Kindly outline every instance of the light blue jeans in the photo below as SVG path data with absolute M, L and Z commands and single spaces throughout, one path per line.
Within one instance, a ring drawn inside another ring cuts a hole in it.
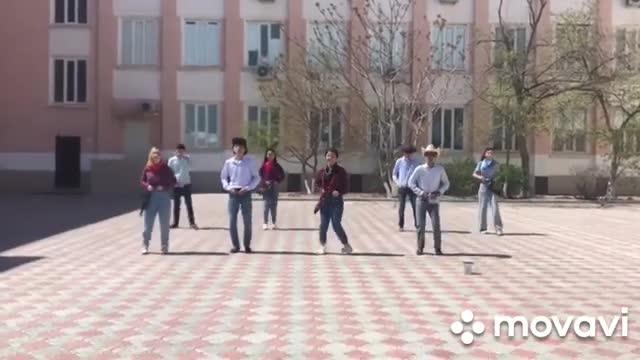
M 156 191 L 151 194 L 151 197 L 147 207 L 144 212 L 144 222 L 143 245 L 148 248 L 151 238 L 151 236 L 156 216 L 159 218 L 161 237 L 161 242 L 162 250 L 168 250 L 169 244 L 169 228 L 171 205 L 171 197 L 168 191 Z
M 481 185 L 478 193 L 479 209 L 479 222 L 479 231 L 487 231 L 487 211 L 490 206 L 491 209 L 491 215 L 496 231 L 503 229 L 503 225 L 500 212 L 499 207 L 497 200 L 497 196 L 487 186 Z

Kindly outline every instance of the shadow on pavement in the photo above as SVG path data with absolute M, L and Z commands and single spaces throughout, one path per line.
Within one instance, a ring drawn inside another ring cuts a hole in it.
M 4 272 L 28 263 L 44 259 L 44 257 L 17 256 L 0 256 L 0 273 Z
M 170 252 L 164 256 L 228 256 L 229 254 L 230 253 L 214 252 L 203 252 L 188 251 L 184 252 Z M 156 253 L 151 253 L 154 254 Z
M 271 230 L 274 231 L 319 231 L 319 228 L 315 227 L 316 228 L 278 228 L 275 230 Z
M 0 202 L 0 217 L 3 221 L 2 232 L 2 239 L 0 243 L 0 252 L 20 246 L 68 231 L 99 222 L 114 217 L 131 212 L 135 210 L 137 215 L 140 203 L 139 197 L 135 195 L 129 196 L 101 196 L 53 195 L 21 195 L 4 198 Z
M 538 233 L 503 233 L 502 237 L 503 236 L 529 236 L 544 237 L 548 236 L 548 234 Z
M 199 227 L 199 230 L 218 231 L 227 231 L 230 229 L 227 227 L 205 226 L 203 227 Z
M 503 254 L 486 254 L 478 253 L 474 254 L 470 253 L 444 253 L 444 254 L 440 256 L 451 257 L 456 257 L 460 256 L 469 257 L 487 257 L 503 259 L 511 259 L 512 257 L 511 255 Z M 429 253 L 427 254 L 431 255 L 433 254 Z
M 379 253 L 361 253 L 355 252 L 349 255 L 347 255 L 340 253 L 331 253 L 327 252 L 325 255 L 320 255 L 314 252 L 292 251 L 253 251 L 253 254 L 272 255 L 293 255 L 316 256 L 329 256 L 333 255 L 346 256 L 353 256 L 376 257 L 402 257 L 406 255 L 401 254 Z

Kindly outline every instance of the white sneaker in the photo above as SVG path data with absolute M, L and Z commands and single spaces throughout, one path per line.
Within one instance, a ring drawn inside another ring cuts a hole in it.
M 268 230 L 268 225 L 267 224 L 263 224 L 262 229 L 264 230 Z
M 272 230 L 276 230 L 277 229 L 277 225 L 276 224 L 272 224 L 270 228 Z
M 350 254 L 354 251 L 353 250 L 350 244 L 345 244 L 341 251 L 344 254 Z
M 503 234 L 503 230 L 501 229 L 496 229 L 496 235 L 498 236 L 502 236 Z
M 479 232 L 484 235 L 488 234 L 488 231 L 486 230 L 481 231 Z
M 149 251 L 148 247 L 145 246 L 145 248 L 144 246 L 141 252 L 142 255 L 146 255 L 150 252 Z
M 326 246 L 321 246 L 317 252 L 318 255 L 325 255 L 326 253 Z

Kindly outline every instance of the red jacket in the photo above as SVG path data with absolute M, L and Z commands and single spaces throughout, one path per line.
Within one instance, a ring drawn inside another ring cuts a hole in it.
M 285 172 L 281 166 L 278 162 L 274 162 L 271 167 L 270 171 L 267 171 L 266 164 L 263 164 L 259 170 L 259 174 L 263 182 L 269 181 L 279 183 L 283 181 L 285 177 Z
M 327 179 L 326 172 L 327 168 L 321 170 L 316 173 L 315 179 L 315 183 L 316 189 L 319 189 L 323 195 L 327 194 L 331 194 L 334 190 L 339 192 L 341 196 L 342 195 L 347 194 L 349 187 L 348 174 L 344 168 L 337 164 L 333 166 L 334 173 L 328 181 L 324 181 Z
M 145 167 L 142 173 L 141 180 L 141 185 L 146 189 L 150 184 L 155 190 L 158 186 L 162 186 L 164 190 L 169 190 L 176 185 L 176 179 L 174 174 L 170 167 L 165 163 L 163 162 L 158 169 L 153 169 L 149 167 Z

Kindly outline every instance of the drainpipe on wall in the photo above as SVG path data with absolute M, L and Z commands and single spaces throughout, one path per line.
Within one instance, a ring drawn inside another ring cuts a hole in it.
M 99 38 L 100 28 L 100 5 L 102 2 L 96 0 L 96 6 L 94 30 L 94 53 L 95 59 L 94 64 L 95 68 L 94 72 L 95 76 L 94 83 L 95 84 L 94 89 L 95 116 L 94 135 L 94 157 L 98 158 L 99 150 L 99 139 L 100 103 L 100 96 L 99 92 L 100 76 Z

